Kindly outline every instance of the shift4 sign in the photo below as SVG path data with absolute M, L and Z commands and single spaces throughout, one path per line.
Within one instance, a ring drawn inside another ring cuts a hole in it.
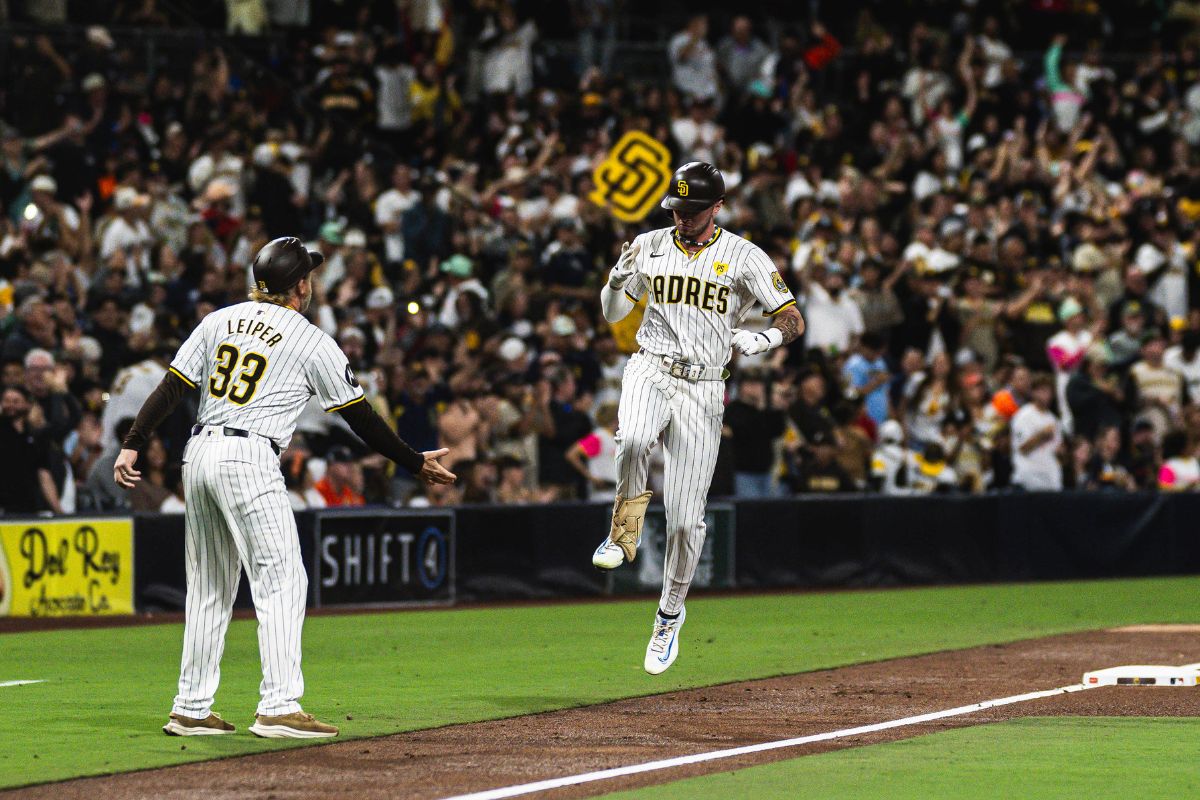
M 318 512 L 314 528 L 314 601 L 317 606 L 357 605 L 450 604 L 454 600 L 453 515 L 449 513 L 416 513 L 393 511 L 370 512 Z

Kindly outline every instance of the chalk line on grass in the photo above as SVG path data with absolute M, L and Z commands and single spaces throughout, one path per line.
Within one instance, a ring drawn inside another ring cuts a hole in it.
M 500 800 L 543 791 L 729 758 L 856 736 L 968 714 L 992 708 L 1096 688 L 1080 683 L 1062 687 L 989 700 L 949 709 L 882 722 L 822 733 L 658 760 L 649 762 L 539 781 L 450 797 L 445 800 Z
M 17 680 L 2 682 L 0 682 L 0 688 L 14 686 L 36 684 L 45 682 L 44 678 L 36 680 Z

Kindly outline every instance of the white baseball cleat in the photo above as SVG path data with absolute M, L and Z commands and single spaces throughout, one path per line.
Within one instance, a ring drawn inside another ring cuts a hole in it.
M 624 563 L 624 554 L 622 548 L 613 542 L 610 538 L 606 537 L 600 546 L 593 552 L 592 562 L 594 566 L 600 569 L 609 570 L 615 569 Z
M 679 615 L 676 619 L 665 618 L 656 612 L 655 626 L 645 654 L 644 667 L 647 673 L 655 675 L 665 672 L 676 660 L 679 650 L 679 632 L 685 620 L 686 614 L 685 609 L 681 609 Z
M 646 491 L 632 498 L 627 498 L 620 495 L 615 497 L 610 534 L 593 555 L 593 564 L 598 568 L 608 570 L 614 569 L 626 561 L 632 562 L 636 557 L 645 516 L 652 492 Z

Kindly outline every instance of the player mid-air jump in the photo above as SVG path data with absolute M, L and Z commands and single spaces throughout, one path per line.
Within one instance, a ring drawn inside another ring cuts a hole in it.
M 242 567 L 246 569 L 259 623 L 258 636 L 262 669 L 261 698 L 250 732 L 266 738 L 316 738 L 336 736 L 339 730 L 302 712 L 301 634 L 309 585 L 300 553 L 295 520 L 279 464 L 279 453 L 288 446 L 299 414 L 314 394 L 327 412 L 338 411 L 354 432 L 373 448 L 429 483 L 452 483 L 456 478 L 437 461 L 447 450 L 418 453 L 401 441 L 365 400 L 364 394 L 337 343 L 303 316 L 312 298 L 311 271 L 322 263 L 322 254 L 307 251 L 298 238 L 279 238 L 265 245 L 254 260 L 252 300 L 215 311 L 203 319 L 179 350 L 161 382 L 142 407 L 115 463 L 114 478 L 121 487 L 132 488 L 141 476 L 134 466 L 150 435 L 188 390 L 202 389 L 197 421 L 183 455 L 187 594 L 183 654 L 177 695 L 164 732 L 174 735 L 231 734 L 235 728 L 212 712 L 224 643 Z
M 665 454 L 666 543 L 662 593 L 643 668 L 657 675 L 672 666 L 679 652 L 679 631 L 685 619 L 684 601 L 698 562 L 706 532 L 705 507 L 721 437 L 725 378 L 732 347 L 749 356 L 795 341 L 805 327 L 790 290 L 767 255 L 751 242 L 716 226 L 715 219 L 724 201 L 724 180 L 712 164 L 692 161 L 675 171 L 662 207 L 671 211 L 675 225 L 636 236 L 631 246 L 627 242 L 601 293 L 603 313 L 610 323 L 624 318 L 643 295 L 648 295 L 646 310 L 636 336 L 640 351 L 632 356 L 624 372 L 616 438 L 617 487 L 610 534 L 593 555 L 594 565 L 607 570 L 635 558 L 650 494 L 646 487 L 650 452 L 661 436 Z M 758 333 L 735 328 L 758 303 L 774 318 L 773 326 Z

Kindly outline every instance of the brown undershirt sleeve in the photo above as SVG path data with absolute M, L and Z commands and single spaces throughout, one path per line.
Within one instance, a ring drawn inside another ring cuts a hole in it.
M 419 473 L 424 464 L 424 457 L 399 438 L 396 434 L 364 399 L 337 410 L 353 432 L 374 450 L 415 474 Z
M 122 443 L 122 447 L 140 452 L 145 447 L 156 428 L 175 408 L 183 396 L 184 392 L 190 388 L 176 373 L 168 370 L 160 383 L 143 404 L 132 427 Z

